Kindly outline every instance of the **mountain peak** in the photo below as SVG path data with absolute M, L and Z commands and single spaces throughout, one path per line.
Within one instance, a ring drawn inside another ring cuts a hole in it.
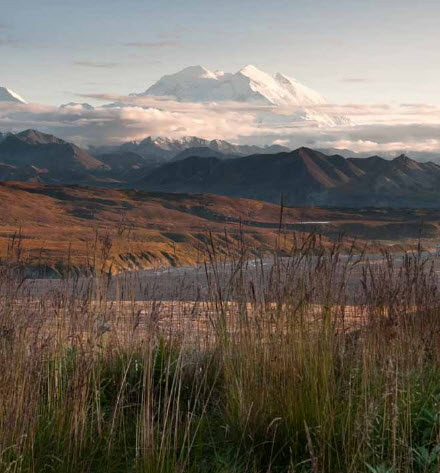
M 265 106 L 290 108 L 292 112 L 288 115 L 278 115 L 276 119 L 282 122 L 311 120 L 327 125 L 335 125 L 346 124 L 350 122 L 346 117 L 330 115 L 312 107 L 328 103 L 326 99 L 319 93 L 280 73 L 273 76 L 251 64 L 249 64 L 234 73 L 219 71 L 213 72 L 199 65 L 188 67 L 174 74 L 166 75 L 141 94 L 129 94 L 135 96 L 171 97 L 179 102 L 202 103 L 240 102 Z M 268 110 L 266 115 L 261 114 L 263 121 L 267 118 L 272 122 L 272 111 Z
M 402 154 L 398 156 L 395 158 L 394 159 L 395 162 L 405 162 L 412 161 L 408 156 L 403 153 Z
M 216 74 L 210 71 L 204 67 L 200 65 L 196 65 L 194 66 L 189 66 L 183 69 L 172 76 L 175 76 L 187 79 L 201 79 L 199 78 L 205 79 L 209 78 L 216 79 Z
M 26 104 L 27 103 L 22 97 L 12 90 L 5 87 L 0 87 L 0 102 L 9 102 Z
M 182 102 L 212 102 L 235 101 L 254 103 L 259 102 L 265 105 L 286 106 L 298 106 L 325 103 L 325 99 L 318 93 L 279 73 L 275 77 L 263 71 L 252 64 L 248 64 L 234 74 L 221 71 L 212 72 L 201 65 L 189 66 L 174 74 L 164 76 L 139 96 L 168 96 L 173 97 Z
M 239 73 L 246 74 L 262 73 L 266 74 L 255 66 L 251 64 L 248 64 L 239 70 Z
M 319 152 L 315 150 L 308 147 L 302 146 L 292 152 L 305 153 L 316 153 Z
M 418 163 L 404 154 L 401 154 L 401 155 L 393 159 L 392 162 L 396 165 L 400 167 L 404 167 L 408 169 L 417 169 L 420 167 Z
M 22 141 L 24 141 L 29 144 L 51 144 L 55 143 L 60 144 L 66 143 L 64 141 L 58 138 L 53 135 L 43 133 L 36 130 L 31 129 L 27 129 L 14 135 Z

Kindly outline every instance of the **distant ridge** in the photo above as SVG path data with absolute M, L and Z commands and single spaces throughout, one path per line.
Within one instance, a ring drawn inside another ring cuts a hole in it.
M 150 190 L 169 192 L 198 193 L 211 193 L 229 196 L 244 197 L 278 203 L 282 194 L 288 205 L 309 205 L 355 207 L 371 206 L 408 207 L 433 207 L 440 208 L 440 166 L 433 163 L 419 163 L 403 155 L 392 160 L 386 160 L 380 157 L 360 158 L 345 158 L 339 155 L 328 156 L 308 148 L 300 148 L 294 151 L 269 155 L 255 155 L 234 159 L 202 158 L 194 156 L 180 161 L 167 164 L 157 169 L 140 181 L 138 185 Z
M 117 147 L 100 149 L 94 148 L 88 152 L 55 136 L 34 130 L 26 130 L 16 134 L 0 135 L 0 180 L 14 180 L 47 184 L 119 187 L 176 193 L 205 193 L 262 200 L 278 204 L 282 195 L 286 205 L 295 206 L 384 207 L 421 207 L 440 208 L 440 166 L 431 162 L 418 162 L 403 154 L 391 160 L 376 156 L 364 158 L 345 158 L 338 154 L 328 155 L 306 147 L 279 152 L 280 146 L 263 147 L 233 144 L 219 140 L 209 141 L 194 137 L 175 139 L 160 137 L 150 137 L 138 142 L 129 142 Z
M 150 136 L 140 141 L 134 141 L 128 142 L 115 146 L 96 147 L 91 150 L 92 154 L 97 155 L 110 152 L 127 151 L 134 152 L 148 158 L 154 157 L 165 160 L 170 160 L 187 149 L 197 149 L 206 148 L 225 155 L 240 156 L 244 156 L 252 154 L 269 154 L 291 150 L 289 148 L 279 145 L 258 146 L 254 145 L 243 145 L 233 144 L 227 141 L 218 139 L 208 140 L 193 136 L 185 136 L 181 138 L 171 138 L 159 136 Z

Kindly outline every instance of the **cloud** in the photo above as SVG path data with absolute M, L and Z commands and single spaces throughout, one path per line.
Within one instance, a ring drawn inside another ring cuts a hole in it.
M 430 108 L 435 109 L 436 107 L 435 105 L 423 103 L 404 103 L 400 104 L 401 107 L 414 108 Z
M 175 46 L 178 44 L 176 41 L 166 40 L 162 40 L 164 41 L 142 42 L 129 42 L 124 44 L 124 46 L 129 47 L 147 49 L 152 49 L 156 48 L 157 49 Z
M 289 140 L 287 139 L 275 139 L 272 143 L 272 144 L 277 145 L 285 146 L 289 145 Z
M 358 153 L 371 153 L 384 154 L 393 153 L 398 154 L 402 152 L 409 152 L 413 151 L 422 152 L 439 152 L 440 146 L 440 141 L 435 139 L 430 139 L 422 142 L 400 141 L 393 141 L 386 143 L 377 143 L 373 141 L 355 140 L 339 140 L 320 143 L 320 147 L 325 148 L 348 149 Z
M 440 153 L 440 124 L 409 123 L 402 125 L 397 124 L 385 125 L 378 124 L 362 125 L 357 125 L 349 127 L 340 127 L 315 129 L 311 128 L 291 129 L 288 135 L 288 145 L 294 148 L 305 145 L 314 148 L 329 148 L 348 149 L 358 152 L 367 152 L 374 154 L 408 151 L 420 151 Z
M 254 115 L 256 122 L 266 126 L 271 126 L 274 130 L 291 126 L 295 128 L 301 127 L 322 126 L 337 123 L 349 124 L 348 116 L 351 120 L 351 124 L 363 125 L 374 124 L 389 125 L 421 123 L 434 123 L 440 124 L 440 107 L 427 104 L 388 104 L 384 103 L 358 104 L 327 104 L 283 107 L 266 105 L 252 104 L 241 102 L 218 102 L 202 103 L 180 102 L 171 97 L 147 96 L 121 96 L 114 94 L 82 94 L 83 98 L 147 108 L 155 108 L 182 113 L 202 113 L 209 110 L 219 113 L 232 112 L 240 112 Z
M 346 77 L 342 79 L 342 82 L 351 83 L 367 83 L 372 82 L 372 80 L 368 78 L 362 77 Z
M 75 61 L 74 64 L 78 66 L 84 67 L 97 68 L 113 68 L 118 66 L 118 64 L 113 62 L 102 62 L 83 60 L 85 61 Z
M 0 131 L 19 131 L 30 127 L 56 135 L 84 146 L 90 144 L 109 144 L 142 139 L 150 135 L 176 137 L 190 135 L 210 139 L 224 139 L 234 142 L 262 144 L 278 143 L 292 147 L 306 146 L 317 148 L 347 148 L 355 151 L 376 153 L 406 150 L 440 152 L 440 108 L 429 104 L 331 104 L 323 106 L 308 107 L 312 112 L 327 113 L 330 117 L 345 113 L 356 118 L 353 125 L 328 126 L 313 120 L 296 119 L 301 115 L 301 108 L 281 110 L 272 107 L 233 102 L 229 103 L 181 103 L 166 97 L 121 96 L 114 94 L 90 94 L 81 96 L 102 101 L 104 105 L 91 110 L 79 106 L 60 108 L 34 104 L 0 103 Z
M 177 101 L 174 97 L 166 96 L 148 96 L 136 95 L 122 96 L 117 94 L 99 93 L 91 93 L 89 94 L 76 94 L 80 97 L 88 99 L 92 99 L 104 102 L 120 103 L 121 104 L 146 108 L 158 108 L 181 112 L 209 110 L 226 111 L 243 111 L 252 113 L 263 112 L 270 112 L 275 113 L 278 108 L 273 106 L 262 105 L 239 102 L 183 102 Z M 289 108 L 290 113 L 293 108 Z
M 18 46 L 20 43 L 20 41 L 16 39 L 7 37 L 0 37 L 0 46 Z
M 230 139 L 237 138 L 240 134 L 247 135 L 252 134 L 255 130 L 255 117 L 251 114 L 210 110 L 188 110 L 184 112 L 134 106 L 116 107 L 100 107 L 93 110 L 85 110 L 78 107 L 68 107 L 60 109 L 55 107 L 47 107 L 35 104 L 25 105 L 6 103 L 0 103 L 0 129 L 7 131 L 17 131 L 27 128 L 34 128 L 57 135 L 83 145 L 88 144 L 118 143 L 124 141 L 144 138 L 149 135 L 162 135 L 178 137 L 188 135 L 195 135 L 213 139 L 221 136 Z

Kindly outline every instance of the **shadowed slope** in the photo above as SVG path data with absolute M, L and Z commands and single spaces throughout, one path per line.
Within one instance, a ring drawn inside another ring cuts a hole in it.
M 205 158 L 191 157 L 177 163 L 170 163 L 156 170 L 138 183 L 144 187 L 153 190 L 172 192 L 209 192 L 217 194 L 258 199 L 276 203 L 280 201 L 282 194 L 285 202 L 291 205 L 321 205 L 355 207 L 362 206 L 425 207 L 438 207 L 440 200 L 440 166 L 433 163 L 418 163 L 404 156 L 388 161 L 379 157 L 346 159 L 339 155 L 327 156 L 322 153 L 306 148 L 300 148 L 289 153 L 281 153 L 273 155 L 255 155 L 237 159 L 220 160 L 213 158 Z

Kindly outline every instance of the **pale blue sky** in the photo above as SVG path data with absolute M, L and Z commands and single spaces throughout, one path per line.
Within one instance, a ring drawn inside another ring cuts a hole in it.
M 29 101 L 57 105 L 64 102 L 81 100 L 76 93 L 105 93 L 124 94 L 143 91 L 163 74 L 174 72 L 189 65 L 201 64 L 211 69 L 235 71 L 250 62 L 268 72 L 281 72 L 294 77 L 327 96 L 330 101 L 339 103 L 368 102 L 428 102 L 440 105 L 440 2 L 428 0 L 415 1 L 405 0 L 364 1 L 356 0 L 274 0 L 270 1 L 226 0 L 218 1 L 183 0 L 179 1 L 95 0 L 2 0 L 0 8 L 0 84 L 11 88 Z

